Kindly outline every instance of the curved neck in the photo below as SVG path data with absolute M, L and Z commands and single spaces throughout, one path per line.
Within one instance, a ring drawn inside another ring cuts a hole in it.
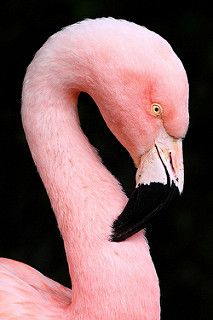
M 45 58 L 45 50 L 39 52 L 28 69 L 24 83 L 22 110 L 23 125 L 33 158 L 48 194 L 64 241 L 69 267 L 72 274 L 72 281 L 78 266 L 84 264 L 89 252 L 94 250 L 107 242 L 111 233 L 111 226 L 113 222 L 122 211 L 127 199 L 118 182 L 103 165 L 96 151 L 88 142 L 80 127 L 77 109 L 77 102 L 80 89 L 77 82 L 82 75 L 72 70 L 73 62 L 70 56 L 68 58 L 70 67 L 66 72 L 58 62 L 60 58 L 58 54 L 53 66 L 57 69 L 57 78 Z M 65 88 L 68 76 L 73 88 Z M 57 80 L 58 86 L 54 85 Z
M 83 234 L 89 241 L 108 240 L 110 233 L 110 228 L 112 223 L 122 210 L 126 202 L 126 197 L 121 190 L 119 183 L 103 165 L 96 151 L 90 144 L 80 128 L 77 110 L 77 93 L 72 93 L 66 96 L 61 93 L 60 98 L 55 91 L 45 87 L 45 96 L 41 90 L 38 101 L 33 99 L 33 106 L 28 105 L 23 117 L 24 126 L 28 142 L 36 165 L 46 188 L 58 222 L 59 227 L 65 241 L 69 242 L 73 239 L 75 243 L 78 238 L 83 242 Z

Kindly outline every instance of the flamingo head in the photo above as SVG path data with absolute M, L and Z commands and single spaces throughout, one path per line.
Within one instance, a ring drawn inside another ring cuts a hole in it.
M 105 54 L 100 57 L 105 62 L 102 66 L 103 76 L 99 81 L 103 81 L 101 99 L 93 93 L 94 98 L 99 105 L 103 116 L 109 127 L 121 143 L 129 152 L 137 168 L 136 179 L 136 188 L 123 211 L 113 223 L 111 241 L 123 241 L 145 227 L 171 199 L 176 192 L 181 193 L 183 189 L 184 174 L 183 169 L 182 141 L 186 134 L 189 120 L 188 109 L 188 82 L 186 73 L 182 64 L 166 40 L 153 32 L 133 24 L 126 24 L 120 33 L 111 35 L 115 40 L 116 46 L 108 48 L 106 43 Z M 125 30 L 129 38 L 125 34 Z

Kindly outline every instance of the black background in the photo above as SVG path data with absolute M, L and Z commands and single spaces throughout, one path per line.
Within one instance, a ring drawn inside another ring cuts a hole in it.
M 212 94 L 213 88 L 213 41 L 211 9 L 206 6 L 180 6 L 180 3 L 172 3 L 134 1 L 62 0 L 43 1 L 35 0 L 10 0 L 0 3 L 1 20 L 2 26 L 0 31 L 1 47 L 1 112 L 1 187 L 0 240 L 0 255 L 28 263 L 46 275 L 66 285 L 70 285 L 62 240 L 57 229 L 56 222 L 43 186 L 37 173 L 25 140 L 20 117 L 21 87 L 26 68 L 34 54 L 49 36 L 65 26 L 86 18 L 109 16 L 130 20 L 149 28 L 167 39 L 183 62 L 188 75 L 190 86 L 190 125 L 188 135 L 184 142 L 185 176 L 185 188 L 182 197 L 173 203 L 161 218 L 148 228 L 147 235 L 150 243 L 152 255 L 160 280 L 162 299 L 162 320 L 191 319 L 196 320 L 213 319 L 212 296 L 212 254 L 212 205 L 213 201 L 212 184 L 212 150 L 213 102 Z M 129 195 L 134 185 L 134 168 L 128 155 L 109 132 L 90 97 L 81 95 L 79 105 L 82 126 L 92 143 L 99 149 L 104 162 L 111 172 L 120 180 Z

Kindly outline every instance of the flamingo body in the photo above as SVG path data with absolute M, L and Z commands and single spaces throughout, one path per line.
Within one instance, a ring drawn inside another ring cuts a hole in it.
M 36 54 L 26 73 L 23 89 L 22 108 L 23 125 L 32 155 L 51 202 L 64 242 L 67 259 L 72 280 L 72 291 L 49 279 L 27 265 L 7 259 L 0 259 L 0 319 L 24 319 L 117 320 L 160 320 L 160 293 L 157 275 L 149 252 L 149 248 L 141 222 L 141 207 L 134 215 L 134 221 L 128 208 L 121 214 L 128 201 L 118 182 L 102 164 L 96 151 L 90 144 L 80 128 L 77 111 L 77 100 L 80 92 L 87 92 L 95 101 L 107 125 L 128 151 L 138 169 L 137 182 L 138 191 L 142 190 L 140 185 L 145 184 L 147 189 L 152 190 L 157 186 L 163 185 L 166 191 L 173 185 L 182 190 L 183 178 L 181 139 L 185 136 L 188 125 L 188 83 L 184 68 L 168 43 L 158 35 L 145 28 L 126 21 L 109 18 L 89 20 L 67 27 L 50 38 Z M 152 207 L 152 217 L 161 206 L 157 205 L 157 209 Z
M 58 319 L 63 313 L 63 309 L 71 303 L 71 290 L 46 277 L 33 268 L 23 263 L 8 259 L 0 258 L 0 284 L 1 288 L 0 295 L 0 319 L 30 319 L 34 320 L 41 319 Z

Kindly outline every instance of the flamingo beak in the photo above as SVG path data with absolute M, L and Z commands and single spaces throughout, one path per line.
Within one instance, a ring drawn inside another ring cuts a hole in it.
M 184 175 L 182 149 L 182 139 L 176 139 L 167 134 L 165 130 L 162 130 L 157 138 L 155 142 L 155 146 L 141 157 L 140 163 L 136 175 L 136 187 L 123 211 L 114 222 L 112 227 L 113 231 L 111 238 L 112 241 L 119 242 L 125 240 L 134 234 L 143 229 L 157 216 L 160 211 L 167 206 L 174 196 L 176 194 L 181 194 L 183 189 Z

